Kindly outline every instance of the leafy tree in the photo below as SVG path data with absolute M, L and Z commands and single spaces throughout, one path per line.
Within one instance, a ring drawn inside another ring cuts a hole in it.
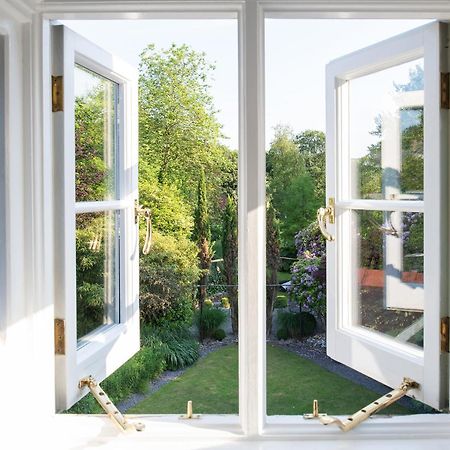
M 236 202 L 232 196 L 228 196 L 227 202 L 223 216 L 222 246 L 223 256 L 224 276 L 227 287 L 227 295 L 230 303 L 231 313 L 232 331 L 236 336 L 238 333 L 238 291 L 237 287 L 238 281 L 238 238 Z
M 197 245 L 198 249 L 198 255 L 200 270 L 198 296 L 200 315 L 202 314 L 204 302 L 205 302 L 207 294 L 207 289 L 208 275 L 211 265 L 212 256 L 211 237 L 207 200 L 205 176 L 204 171 L 202 170 L 199 177 L 197 194 L 198 198 L 197 205 L 194 216 L 195 225 L 193 233 L 193 238 Z M 205 337 L 200 332 L 200 338 L 201 340 Z
M 313 181 L 307 171 L 303 159 L 295 143 L 292 131 L 285 127 L 277 127 L 275 137 L 267 154 L 267 169 L 268 193 L 272 200 L 273 206 L 278 213 L 280 232 L 281 246 L 285 255 L 295 255 L 294 237 L 299 228 L 305 226 L 313 220 L 318 203 L 315 197 Z
M 203 168 L 211 181 L 220 176 L 222 153 L 218 142 L 221 127 L 216 118 L 212 98 L 209 93 L 208 79 L 213 68 L 205 59 L 205 54 L 196 52 L 185 45 L 178 46 L 174 44 L 169 49 L 160 51 L 150 44 L 141 54 L 139 86 L 140 159 L 146 160 L 149 164 L 157 169 L 157 179 L 161 182 L 178 185 L 191 204 L 195 206 L 195 188 L 191 181 L 196 178 Z
M 278 224 L 275 211 L 270 201 L 267 203 L 266 216 L 266 262 L 267 266 L 266 271 L 266 333 L 268 337 L 272 329 L 272 322 L 274 305 L 277 297 L 278 289 L 278 271 L 280 267 L 280 241 Z
M 326 193 L 326 175 L 325 158 L 326 152 L 325 135 L 322 131 L 314 130 L 305 130 L 295 136 L 294 140 L 303 159 L 306 169 L 308 173 L 314 181 L 314 193 L 319 202 L 323 203 Z

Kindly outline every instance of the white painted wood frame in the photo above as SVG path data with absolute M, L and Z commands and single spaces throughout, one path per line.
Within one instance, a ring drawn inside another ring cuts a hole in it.
M 53 75 L 62 75 L 64 86 L 64 104 L 63 111 L 52 113 L 54 138 L 53 143 L 55 162 L 55 211 L 56 215 L 55 234 L 57 245 L 55 274 L 57 278 L 55 309 L 55 318 L 65 320 L 65 355 L 55 355 L 56 401 L 57 410 L 67 409 L 90 391 L 86 388 L 78 389 L 78 383 L 81 378 L 91 375 L 100 382 L 113 372 L 138 351 L 140 342 L 139 331 L 139 275 L 138 271 L 139 253 L 138 233 L 134 212 L 137 195 L 137 71 L 62 25 L 53 25 L 52 30 L 53 55 Z M 74 79 L 76 63 L 116 83 L 118 87 L 117 115 L 119 124 L 117 136 L 115 183 L 117 192 L 114 199 L 103 201 L 75 202 L 75 92 Z M 116 237 L 115 265 L 116 269 L 115 284 L 115 302 L 108 325 L 101 326 L 84 337 L 81 344 L 77 339 L 75 237 L 75 214 L 103 211 L 116 211 L 120 213 L 117 223 L 120 239 Z
M 447 177 L 447 112 L 440 109 L 440 72 L 447 69 L 447 57 L 444 44 L 447 38 L 447 26 L 436 22 L 392 38 L 333 61 L 327 67 L 327 197 L 336 197 L 336 224 L 328 226 L 337 239 L 333 242 L 327 242 L 327 352 L 329 356 L 389 386 L 395 387 L 406 376 L 418 381 L 422 387 L 411 392 L 415 397 L 436 408 L 447 407 L 448 391 L 446 385 L 448 373 L 447 355 L 441 354 L 439 337 L 440 317 L 447 315 L 447 230 L 447 193 L 445 188 Z M 424 181 L 425 201 L 393 200 L 364 200 L 352 199 L 349 145 L 349 81 L 420 57 L 424 58 L 425 85 L 424 104 L 425 115 L 424 132 L 425 137 L 424 148 L 425 168 Z M 367 210 L 388 211 L 423 211 L 425 215 L 425 271 L 424 349 L 404 344 L 355 324 L 355 307 L 352 303 L 352 293 L 355 287 L 350 279 L 357 280 L 354 251 L 356 247 L 352 211 Z

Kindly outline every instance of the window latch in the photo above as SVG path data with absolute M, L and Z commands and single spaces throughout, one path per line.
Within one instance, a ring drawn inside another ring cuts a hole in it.
M 81 389 L 87 387 L 100 405 L 115 424 L 123 431 L 127 431 L 131 430 L 142 431 L 145 427 L 145 425 L 141 423 L 129 423 L 126 419 L 115 406 L 97 382 L 92 376 L 81 378 L 77 386 Z
M 338 418 L 325 415 L 319 415 L 318 418 L 323 425 L 335 424 L 344 432 L 351 430 L 374 414 L 401 399 L 411 389 L 416 389 L 420 386 L 418 383 L 408 378 L 404 378 L 402 384 L 396 389 L 395 389 L 358 411 L 346 420 L 342 421 Z
M 327 217 L 330 224 L 335 224 L 335 200 L 333 197 L 329 197 L 328 205 L 326 208 L 322 207 L 317 210 L 317 221 L 321 232 L 325 239 L 329 241 L 334 241 L 335 237 L 329 233 L 326 227 Z

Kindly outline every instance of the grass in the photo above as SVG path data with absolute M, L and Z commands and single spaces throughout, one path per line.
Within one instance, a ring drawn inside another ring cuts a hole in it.
M 284 349 L 269 344 L 267 348 L 268 372 L 267 386 L 268 390 L 268 414 L 273 415 L 278 414 L 295 415 L 311 411 L 313 399 L 319 400 L 320 410 L 329 414 L 347 414 L 355 412 L 380 396 L 380 395 L 326 370 Z M 193 400 L 194 412 L 208 414 L 236 414 L 238 410 L 238 369 L 237 344 L 219 349 L 196 363 L 177 379 L 165 385 L 158 391 L 127 412 L 139 414 L 185 413 L 187 400 Z M 408 414 L 412 412 L 402 406 L 394 405 L 384 410 L 384 414 Z
M 278 281 L 280 284 L 290 280 L 291 278 L 291 273 L 289 272 L 278 272 L 277 279 L 278 277 Z

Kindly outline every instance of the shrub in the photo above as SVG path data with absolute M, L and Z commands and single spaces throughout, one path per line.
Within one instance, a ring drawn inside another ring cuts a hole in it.
M 280 340 L 287 340 L 289 337 L 288 331 L 286 329 L 282 328 L 279 328 L 277 332 L 277 338 Z
M 230 308 L 230 302 L 228 297 L 222 297 L 221 300 L 221 304 L 223 308 L 228 309 Z
M 149 254 L 141 256 L 140 267 L 140 307 L 141 317 L 144 323 L 158 325 L 165 323 L 188 323 L 192 318 L 192 302 L 195 286 L 199 276 L 197 249 L 194 243 L 182 237 L 177 238 L 166 236 L 154 231 L 151 250 Z
M 168 327 L 168 326 L 156 328 L 149 326 L 142 327 L 141 337 L 142 345 L 152 347 L 158 346 L 161 349 L 167 369 L 174 370 L 193 364 L 199 358 L 199 344 L 191 335 L 186 326 L 178 325 Z
M 287 295 L 278 295 L 276 300 L 274 304 L 274 308 L 277 309 L 286 308 L 288 304 L 288 300 L 286 296 Z
M 227 316 L 226 312 L 219 309 L 214 308 L 204 309 L 200 315 L 200 311 L 197 311 L 194 317 L 194 321 L 199 333 L 205 337 L 213 338 L 213 333 L 222 326 L 225 321 Z M 204 333 L 200 333 L 201 329 Z
M 304 336 L 308 336 L 313 334 L 316 327 L 316 320 L 312 314 L 305 312 L 296 313 L 286 312 L 280 312 L 278 315 L 278 325 L 279 333 L 276 334 L 279 339 L 286 339 L 286 337 L 278 337 L 286 335 L 290 338 L 300 338 Z
M 143 347 L 128 361 L 101 383 L 102 387 L 107 393 L 111 400 L 115 403 L 122 401 L 134 392 L 144 392 L 147 386 L 148 382 L 156 378 L 162 373 L 166 366 L 163 353 L 160 346 L 153 346 L 149 347 Z M 69 413 L 83 414 L 102 413 L 102 409 L 90 393 L 68 410 Z
M 212 338 L 216 340 L 221 341 L 226 337 L 226 332 L 221 328 L 219 328 L 215 330 L 214 331 L 212 334 Z

